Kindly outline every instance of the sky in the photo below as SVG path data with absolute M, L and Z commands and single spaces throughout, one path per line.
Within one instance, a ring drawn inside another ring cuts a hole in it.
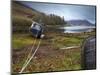
M 96 14 L 95 16 L 96 12 L 95 9 L 96 11 L 96 7 L 95 6 L 83 5 L 77 5 L 63 4 L 57 4 L 45 3 L 31 2 L 21 2 L 24 4 L 28 6 L 41 12 L 43 12 L 47 14 L 54 14 L 59 16 L 64 17 L 64 18 L 66 21 L 71 20 L 80 20 L 78 19 L 83 20 L 87 20 L 92 23 L 95 23 Z

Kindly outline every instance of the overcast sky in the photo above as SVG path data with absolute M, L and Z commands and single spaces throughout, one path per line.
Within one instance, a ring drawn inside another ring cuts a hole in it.
M 44 3 L 29 2 L 21 2 L 26 5 L 27 5 L 32 8 L 45 13 L 48 14 L 55 14 L 62 17 L 64 16 L 65 20 L 78 20 L 76 19 L 87 20 L 91 22 L 91 23 L 95 23 L 95 17 L 96 19 L 95 12 L 96 14 L 95 7 L 96 6 L 92 6 L 80 5 L 74 5 L 62 4 L 58 4 Z

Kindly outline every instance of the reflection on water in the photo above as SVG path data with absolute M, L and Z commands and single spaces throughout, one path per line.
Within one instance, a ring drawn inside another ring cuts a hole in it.
M 89 32 L 93 31 L 94 28 L 95 30 L 95 26 L 65 26 L 67 27 L 62 27 L 59 29 L 64 29 L 64 33 L 78 33 L 85 32 Z

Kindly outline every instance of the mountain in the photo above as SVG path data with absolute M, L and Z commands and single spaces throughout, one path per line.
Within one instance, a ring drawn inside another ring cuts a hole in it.
M 69 25 L 74 26 L 72 25 L 83 26 L 91 26 L 95 25 L 86 20 L 69 20 L 71 21 L 67 21 Z

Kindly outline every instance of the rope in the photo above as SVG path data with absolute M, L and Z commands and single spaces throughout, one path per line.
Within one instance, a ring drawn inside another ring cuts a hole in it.
M 32 47 L 30 52 L 29 53 L 27 58 L 24 64 L 23 65 L 23 66 L 20 72 L 18 73 L 22 73 L 29 63 L 32 59 L 36 53 L 40 45 L 41 41 L 41 40 L 40 38 L 39 43 L 37 47 L 31 57 L 31 54 L 33 49 L 36 42 L 36 38 L 35 40 Z M 38 31 L 37 34 L 38 36 Z M 30 56 L 30 60 L 29 58 Z M 42 31 L 43 31 L 43 30 L 42 29 Z M 28 61 L 28 59 L 29 59 L 29 60 Z
M 33 54 L 27 62 L 22 68 L 20 72 L 18 73 L 22 73 L 27 66 L 34 56 L 39 48 L 41 42 L 41 38 L 39 41 L 39 43 Z
M 31 49 L 25 62 L 25 63 L 24 63 L 22 68 L 25 66 L 26 62 L 27 63 L 32 51 L 34 48 L 35 42 L 36 44 L 36 38 Z M 22 70 L 22 69 L 21 69 L 21 70 Z

